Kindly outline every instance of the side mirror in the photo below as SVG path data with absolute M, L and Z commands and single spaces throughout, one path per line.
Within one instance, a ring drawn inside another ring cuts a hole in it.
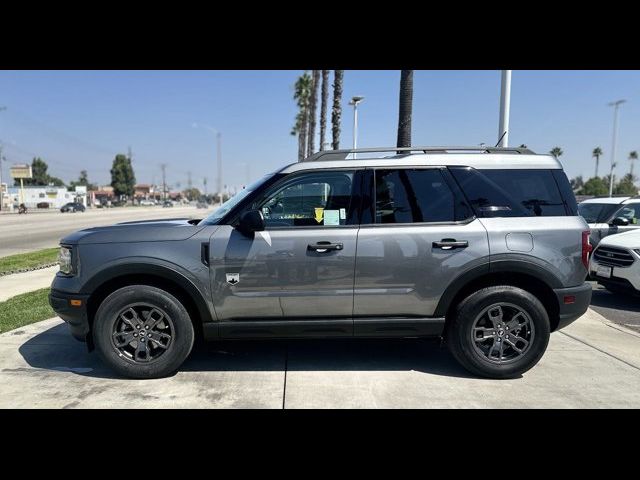
M 629 220 L 623 217 L 617 217 L 612 221 L 612 225 L 617 226 L 628 226 L 629 224 Z
M 263 231 L 265 228 L 265 222 L 263 214 L 260 210 L 252 210 L 243 213 L 240 218 L 238 223 L 237 228 L 241 233 L 247 234 L 251 234 L 257 231 Z

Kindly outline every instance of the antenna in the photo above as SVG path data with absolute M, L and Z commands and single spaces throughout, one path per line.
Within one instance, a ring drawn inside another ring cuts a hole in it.
M 507 133 L 506 129 L 499 139 L 497 143 L 494 148 L 497 148 L 500 144 L 500 143 L 504 137 Z

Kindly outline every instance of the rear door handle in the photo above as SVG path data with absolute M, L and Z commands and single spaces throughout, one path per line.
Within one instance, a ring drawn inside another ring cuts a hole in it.
M 440 241 L 435 241 L 431 244 L 435 248 L 439 248 L 443 250 L 449 250 L 459 248 L 468 248 L 468 241 L 457 241 L 454 239 L 443 239 Z
M 324 253 L 328 251 L 335 250 L 343 250 L 343 243 L 333 243 L 325 241 L 321 241 L 314 244 L 309 244 L 306 250 L 311 250 L 315 251 L 319 253 Z

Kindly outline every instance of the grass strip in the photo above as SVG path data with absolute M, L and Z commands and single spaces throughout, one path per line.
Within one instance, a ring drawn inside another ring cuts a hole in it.
M 59 250 L 59 248 L 50 248 L 33 252 L 3 257 L 0 258 L 0 275 L 8 272 L 25 269 L 29 269 L 38 267 L 56 262 Z
M 50 288 L 44 288 L 39 290 L 18 295 L 0 303 L 0 334 L 20 327 L 57 316 L 47 301 Z

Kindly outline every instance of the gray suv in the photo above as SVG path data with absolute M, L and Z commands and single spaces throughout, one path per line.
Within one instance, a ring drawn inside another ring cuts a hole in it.
M 535 155 L 530 150 L 468 147 L 414 147 L 321 152 L 269 175 L 238 193 L 205 219 L 132 222 L 78 231 L 61 240 L 60 269 L 53 282 L 49 301 L 75 337 L 97 350 L 106 363 L 123 376 L 138 378 L 163 377 L 176 371 L 190 353 L 194 339 L 373 337 L 441 337 L 457 360 L 473 374 L 495 378 L 516 377 L 536 365 L 546 349 L 550 333 L 580 317 L 590 304 L 591 288 L 585 281 L 589 250 L 587 223 L 577 212 L 576 200 L 559 162 L 550 155 Z

